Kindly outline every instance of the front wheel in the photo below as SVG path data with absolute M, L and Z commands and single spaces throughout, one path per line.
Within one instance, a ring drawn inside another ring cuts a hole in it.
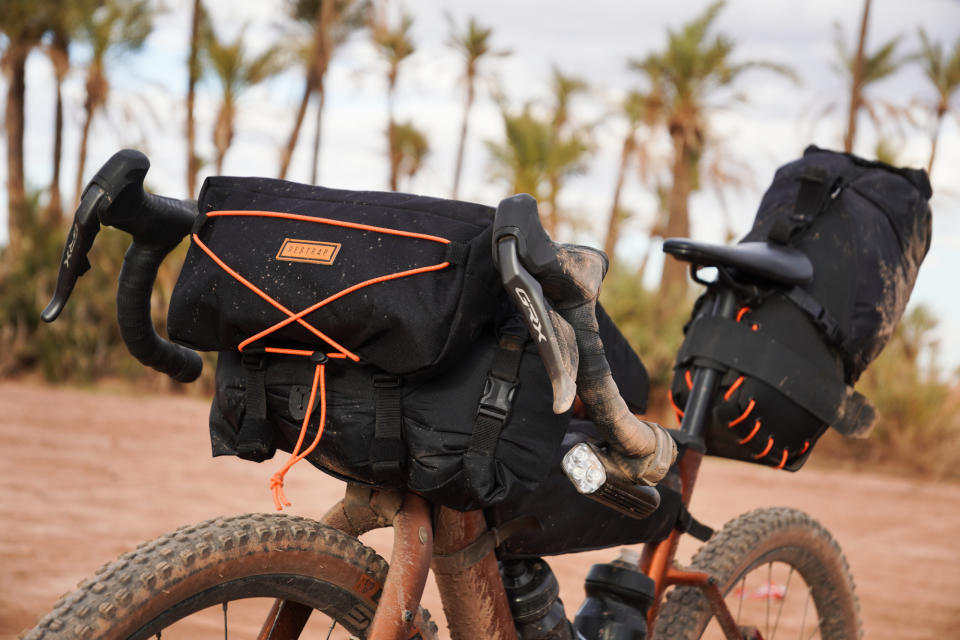
M 859 606 L 848 565 L 838 545 L 824 527 L 803 512 L 786 508 L 766 508 L 745 514 L 730 522 L 694 556 L 690 570 L 706 572 L 714 577 L 744 638 L 770 640 L 792 638 L 831 640 L 856 640 L 862 637 Z M 725 638 L 703 592 L 695 587 L 678 587 L 669 594 L 657 620 L 655 639 L 692 640 L 699 638 Z
M 53 610 L 24 636 L 24 640 L 113 638 L 144 639 L 149 638 L 280 637 L 363 638 L 376 610 L 388 568 L 384 559 L 352 537 L 308 519 L 281 515 L 252 514 L 212 520 L 183 528 L 145 544 L 100 569 L 97 574 L 59 601 Z M 421 638 L 436 638 L 436 628 L 424 609 L 413 619 Z

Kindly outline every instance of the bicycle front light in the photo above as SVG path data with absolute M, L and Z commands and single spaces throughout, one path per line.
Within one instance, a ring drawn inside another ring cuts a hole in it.
M 579 492 L 629 517 L 641 519 L 650 515 L 658 508 L 660 501 L 660 494 L 652 487 L 636 483 L 629 477 L 597 447 L 589 443 L 582 442 L 570 449 L 563 458 L 562 467 L 568 478 Z

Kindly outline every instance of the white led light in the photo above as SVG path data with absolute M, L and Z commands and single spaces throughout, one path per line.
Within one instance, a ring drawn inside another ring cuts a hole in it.
M 606 480 L 606 474 L 599 459 L 586 443 L 580 443 L 567 452 L 562 461 L 562 466 L 566 474 L 579 492 L 585 494 L 592 494 L 603 485 Z

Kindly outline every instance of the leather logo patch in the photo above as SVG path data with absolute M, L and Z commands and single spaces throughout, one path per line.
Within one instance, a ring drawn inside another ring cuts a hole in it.
M 332 265 L 341 247 L 339 243 L 304 240 L 286 238 L 283 243 L 276 257 L 279 260 L 311 263 L 325 265 Z

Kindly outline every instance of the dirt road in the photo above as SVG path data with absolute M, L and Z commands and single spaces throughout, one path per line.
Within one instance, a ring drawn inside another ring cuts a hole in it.
M 76 583 L 116 556 L 179 525 L 224 514 L 273 510 L 267 480 L 283 461 L 275 460 L 259 465 L 231 459 L 210 459 L 206 429 L 207 403 L 191 398 L 56 389 L 4 382 L 0 386 L 0 638 L 14 638 Z M 939 639 L 960 637 L 960 486 L 927 484 L 887 477 L 810 469 L 791 474 L 717 460 L 706 461 L 692 511 L 714 527 L 744 511 L 760 506 L 787 505 L 808 511 L 834 534 L 846 553 L 856 580 L 868 639 Z M 343 485 L 304 465 L 290 472 L 285 490 L 296 514 L 318 518 L 341 494 Z M 582 579 L 591 564 L 612 559 L 615 549 L 551 559 L 570 617 L 583 597 Z M 424 603 L 438 618 L 443 614 L 431 582 Z M 389 533 L 375 533 L 364 539 L 385 554 Z M 682 547 L 685 560 L 695 548 L 695 540 Z

